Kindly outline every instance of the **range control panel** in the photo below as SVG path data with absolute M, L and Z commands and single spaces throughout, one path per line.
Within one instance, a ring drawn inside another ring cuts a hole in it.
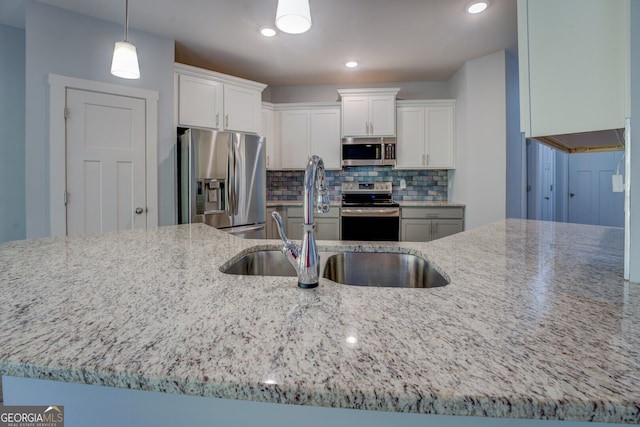
M 382 193 L 392 193 L 392 182 L 346 182 L 342 184 L 342 193 L 365 193 L 369 192 Z

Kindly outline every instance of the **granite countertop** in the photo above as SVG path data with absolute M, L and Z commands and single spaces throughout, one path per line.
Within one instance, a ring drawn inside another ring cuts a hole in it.
M 623 281 L 623 229 L 519 220 L 507 220 L 427 243 L 389 243 L 319 242 L 321 249 L 382 251 L 387 247 L 426 257 L 450 278 L 449 286 L 429 289 L 407 289 L 345 286 L 323 279 L 315 290 L 299 290 L 296 278 L 225 275 L 218 269 L 253 248 L 278 248 L 279 241 L 243 240 L 201 224 L 163 227 L 151 230 L 3 243 L 0 248 L 0 370 L 1 374 L 147 390 L 268 402 L 402 412 L 520 418 L 640 423 L 640 284 Z

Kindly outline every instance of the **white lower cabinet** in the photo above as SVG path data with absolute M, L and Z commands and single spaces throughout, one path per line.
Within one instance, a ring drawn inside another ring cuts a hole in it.
M 340 240 L 340 208 L 333 205 L 328 213 L 314 213 L 315 233 L 316 240 Z M 287 237 L 292 240 L 301 240 L 303 234 L 302 227 L 304 220 L 304 216 L 303 207 L 287 207 Z
M 272 212 L 276 211 L 279 213 L 283 220 L 285 227 L 286 232 L 287 216 L 286 208 L 282 206 L 275 206 L 273 207 L 268 207 L 267 210 L 266 223 L 265 230 L 266 230 L 265 234 L 267 239 L 279 239 L 279 234 L 276 223 L 272 216 Z
M 429 241 L 444 237 L 460 232 L 464 230 L 464 208 L 460 207 L 439 207 L 435 208 L 425 207 L 403 207 L 401 210 L 401 240 L 421 242 Z

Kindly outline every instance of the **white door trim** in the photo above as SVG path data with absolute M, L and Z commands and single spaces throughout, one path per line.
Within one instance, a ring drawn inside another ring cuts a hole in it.
M 52 236 L 66 236 L 66 209 L 64 203 L 64 198 L 66 190 L 66 131 L 64 113 L 66 101 L 66 89 L 70 88 L 144 99 L 146 103 L 146 162 L 147 224 L 149 228 L 158 226 L 158 177 L 157 172 L 158 166 L 157 149 L 158 143 L 157 128 L 159 93 L 153 91 L 75 78 L 53 74 L 49 74 L 50 96 L 49 112 L 50 150 L 49 156 L 50 160 L 49 184 L 50 192 L 50 228 Z

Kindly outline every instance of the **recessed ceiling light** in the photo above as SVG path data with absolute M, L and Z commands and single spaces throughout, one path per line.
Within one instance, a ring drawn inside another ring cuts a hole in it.
M 482 12 L 487 9 L 489 3 L 485 1 L 480 1 L 482 2 L 476 2 L 472 3 L 467 6 L 467 12 L 471 14 L 477 14 Z
M 277 34 L 276 33 L 275 29 L 268 27 L 262 27 L 260 30 L 260 32 L 263 36 L 268 37 L 273 37 Z
M 345 64 L 345 66 L 349 68 L 354 68 L 358 66 L 358 62 L 354 61 L 350 61 Z

